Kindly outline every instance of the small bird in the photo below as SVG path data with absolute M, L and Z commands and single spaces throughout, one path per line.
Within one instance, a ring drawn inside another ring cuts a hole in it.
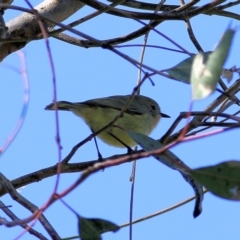
M 124 113 L 123 117 L 121 117 L 111 126 L 97 135 L 101 140 L 110 145 L 117 147 L 131 149 L 130 147 L 136 146 L 137 144 L 128 134 L 126 131 L 131 131 L 149 135 L 156 126 L 162 117 L 169 118 L 169 116 L 161 112 L 158 103 L 148 97 L 140 95 L 136 95 L 133 99 Z M 93 133 L 105 126 L 115 118 L 127 103 L 131 95 L 117 95 L 113 96 L 88 100 L 83 102 L 73 103 L 65 101 L 58 101 L 56 104 L 52 103 L 45 107 L 46 110 L 53 110 L 57 107 L 57 110 L 70 111 L 83 119 L 90 128 Z

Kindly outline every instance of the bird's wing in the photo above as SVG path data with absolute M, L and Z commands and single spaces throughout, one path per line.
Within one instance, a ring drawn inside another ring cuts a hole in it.
M 112 96 L 104 98 L 95 99 L 89 100 L 79 103 L 80 104 L 88 105 L 89 106 L 107 108 L 112 108 L 120 111 L 126 104 L 130 97 L 130 95 L 125 95 L 127 96 Z M 144 112 L 140 104 L 140 106 L 133 101 L 132 101 L 125 112 L 131 114 L 135 114 L 140 115 L 144 114 Z M 137 97 L 139 96 L 135 96 L 135 98 Z

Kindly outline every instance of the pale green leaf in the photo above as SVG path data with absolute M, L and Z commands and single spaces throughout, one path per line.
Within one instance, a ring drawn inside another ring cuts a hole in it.
M 223 198 L 231 200 L 240 200 L 240 161 L 227 161 L 229 162 L 224 162 L 220 164 L 213 166 L 206 167 L 193 170 L 191 170 L 191 173 L 194 178 L 203 185 L 211 192 L 216 195 Z
M 182 82 L 185 83 L 190 84 L 191 71 L 192 67 L 193 61 L 196 55 L 194 55 L 192 56 L 187 58 L 175 66 L 169 69 L 165 70 L 169 75 L 177 80 Z M 211 52 L 207 52 L 203 53 L 204 56 L 206 59 Z
M 228 56 L 229 52 L 235 32 L 236 31 L 232 29 L 228 29 L 224 34 L 217 47 L 207 58 L 206 61 L 203 54 L 201 53 L 195 56 L 192 67 L 191 76 L 192 94 L 194 100 L 205 98 L 209 95 L 214 91 L 216 87 L 223 70 L 223 66 Z

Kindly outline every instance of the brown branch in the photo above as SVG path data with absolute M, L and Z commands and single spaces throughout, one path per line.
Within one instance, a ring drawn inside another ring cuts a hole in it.
M 28 9 L 10 5 L 0 4 L 0 7 L 13 9 L 20 10 L 29 11 L 28 13 L 24 13 L 6 23 L 6 25 L 8 28 L 8 37 L 13 38 L 11 37 L 26 38 L 31 38 L 42 32 L 39 27 L 38 22 L 34 15 L 29 13 L 30 12 L 32 12 Z M 74 13 L 84 6 L 84 4 L 77 0 L 67 0 L 57 1 L 45 0 L 35 8 L 39 13 L 42 16 L 47 18 L 57 20 L 55 21 L 60 22 L 71 16 Z M 24 47 L 28 42 L 21 42 L 21 43 L 17 42 L 3 43 L 0 47 L 0 61 L 1 61 L 10 54 Z M 56 26 L 50 22 L 47 24 L 52 27 Z
M 203 13 L 207 12 L 220 4 L 226 1 L 227 0 L 213 0 L 213 1 L 195 9 L 188 11 L 188 14 L 187 12 L 188 17 L 192 17 Z
M 145 10 L 153 10 L 155 9 L 157 4 L 143 2 L 132 0 L 128 0 L 121 4 L 121 5 L 133 8 Z M 221 9 L 221 5 L 220 5 L 205 12 L 200 13 L 206 15 L 215 15 L 227 17 L 232 18 L 238 20 L 240 20 L 240 15 L 231 12 L 223 11 Z M 180 6 L 176 5 L 169 5 L 165 4 L 161 7 L 160 11 L 169 11 L 177 9 Z M 188 10 L 195 10 L 199 8 L 200 7 L 193 6 L 195 7 L 189 7 Z M 235 5 L 236 5 L 240 4 L 235 2 L 236 3 Z M 113 0 L 109 1 L 112 2 Z M 226 6 L 224 5 L 222 5 L 222 6 Z
M 183 0 L 182 1 L 183 5 L 182 3 L 181 6 L 173 10 L 173 12 L 178 11 L 180 9 L 182 10 L 180 11 L 186 10 L 190 8 L 197 3 L 201 1 L 199 0 L 193 0 L 186 4 L 185 4 Z
M 9 193 L 11 197 L 21 205 L 27 209 L 31 212 L 34 213 L 37 211 L 38 211 L 38 207 L 33 204 L 28 200 L 22 196 L 17 192 L 15 188 L 12 184 L 12 182 L 7 179 L 1 172 L 0 174 L 0 178 L 2 187 L 6 190 L 5 191 Z M 45 229 L 52 238 L 53 239 L 61 239 L 57 232 L 54 229 L 42 213 L 38 218 L 40 222 Z M 18 225 L 26 224 L 27 223 L 23 221 L 18 219 L 15 219 L 15 220 L 6 224 L 7 227 L 12 227 Z
M 205 109 L 205 112 L 210 113 L 218 106 L 224 101 L 230 97 L 228 96 L 231 96 L 235 94 L 240 91 L 240 79 L 239 79 L 230 87 L 214 101 Z M 176 133 L 170 136 L 168 132 L 162 137 L 160 141 L 163 143 L 167 144 L 177 139 L 185 127 L 184 127 Z M 205 117 L 203 116 L 196 116 L 189 122 L 188 127 L 188 132 L 192 131 L 194 128 L 198 127 L 201 122 Z
M 79 39 L 69 36 L 65 34 L 60 34 L 60 36 L 54 36 L 57 38 L 68 43 L 79 46 L 87 48 L 100 46 L 107 43 L 108 44 L 114 45 L 128 41 L 132 40 L 145 34 L 150 30 L 146 27 L 144 27 L 140 29 L 127 35 L 127 36 L 110 39 L 104 40 L 100 42 L 97 43 L 91 40 L 85 40 Z M 14 51 L 24 47 L 27 42 L 33 40 L 40 39 L 40 37 L 33 33 L 31 37 L 27 37 L 26 34 L 21 34 L 21 37 L 16 36 L 19 34 L 12 35 L 14 34 L 11 34 L 10 38 L 4 39 L 2 39 L 2 42 L 9 42 L 6 44 L 10 44 L 10 42 L 15 41 L 15 42 L 12 46 L 13 48 L 14 44 L 15 44 L 17 48 L 11 50 L 13 50 Z M 220 11 L 218 11 L 218 15 L 230 17 L 240 20 L 240 16 L 236 14 L 228 12 Z M 176 7 L 181 14 L 181 7 L 170 5 L 164 5 L 167 6 L 162 8 L 167 11 L 171 10 L 176 11 Z M 210 15 L 211 14 L 215 14 L 216 10 L 212 9 L 211 9 L 206 12 Z M 159 23 L 160 22 L 156 21 L 151 24 L 152 28 L 156 27 Z M 194 10 L 199 8 L 193 7 L 189 8 Z M 121 10 L 123 15 L 127 13 L 123 10 Z M 55 20 L 53 25 L 58 25 L 56 21 Z M 109 6 L 105 5 L 100 5 L 107 8 Z M 183 18 L 186 17 L 186 14 L 182 14 Z M 51 19 L 44 18 L 47 20 L 45 21 L 51 21 Z M 1 58 L 1 47 L 0 49 L 0 60 Z M 154 8 L 156 8 L 156 4 L 153 4 Z M 63 24 L 60 26 L 65 29 Z M 139 2 L 136 2 L 136 5 L 139 5 Z M 137 17 L 137 15 L 139 13 L 135 13 Z M 19 28 L 22 29 L 21 25 Z M 8 8 L 12 8 L 12 5 L 11 7 Z M 31 12 L 30 10 L 27 11 Z M 23 30 L 22 33 L 24 32 Z M 26 42 L 21 42 L 24 41 Z
M 222 10 L 227 8 L 232 7 L 236 5 L 239 5 L 240 3 L 240 1 L 238 0 L 234 2 L 231 2 L 218 6 L 213 9 L 216 10 Z
M 186 18 L 186 25 L 188 34 L 190 39 L 198 51 L 199 52 L 204 52 L 202 48 L 197 40 L 195 36 L 191 25 L 190 20 L 187 20 Z
M 107 11 L 106 13 L 109 14 L 121 17 L 134 19 L 149 20 L 163 21 L 166 20 L 184 20 L 183 17 L 184 16 L 181 12 L 179 13 L 165 12 L 157 14 L 155 13 L 145 13 L 137 12 L 122 10 L 116 8 L 112 8 L 112 9 Z M 89 0 L 81 0 L 83 3 L 97 10 L 99 10 L 104 7 L 108 6 L 107 5 L 97 1 Z
M 186 137 L 193 136 L 191 135 L 196 135 L 201 132 L 205 131 L 211 128 L 211 126 L 207 126 L 209 127 L 205 127 L 199 130 L 190 132 L 190 133 L 186 135 Z M 234 116 L 235 116 L 239 114 L 240 112 L 240 110 L 231 115 Z M 228 118 L 224 119 L 220 121 L 222 123 L 228 120 Z
M 67 26 L 72 28 L 87 21 L 88 21 L 93 18 L 102 14 L 103 13 L 105 13 L 114 7 L 119 5 L 123 3 L 126 0 L 117 0 L 108 6 L 104 7 L 84 17 L 69 24 Z M 54 30 L 54 29 L 49 32 L 49 36 L 53 36 L 57 34 L 59 35 L 57 36 L 60 37 L 61 37 L 61 33 L 60 35 L 59 33 L 66 30 L 64 28 L 60 28 L 56 30 Z
M 20 219 L 6 206 L 5 205 L 1 200 L 0 202 L 0 207 L 3 212 L 10 218 L 14 221 L 19 221 Z M 34 236 L 41 240 L 47 240 L 47 238 L 43 236 L 43 235 L 26 224 L 20 224 L 20 225 L 23 229 L 27 229 L 28 232 Z M 0 224 L 2 224 L 6 226 L 6 227 L 11 223 L 5 219 L 1 218 L 0 220 Z

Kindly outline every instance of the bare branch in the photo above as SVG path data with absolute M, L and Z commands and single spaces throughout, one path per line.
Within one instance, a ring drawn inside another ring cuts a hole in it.
M 36 206 L 28 200 L 19 194 L 13 186 L 11 182 L 1 173 L 0 172 L 1 185 L 3 185 L 3 187 L 11 196 L 11 197 L 21 205 L 30 211 L 30 212 L 35 213 L 38 209 L 38 207 Z M 61 239 L 57 232 L 54 229 L 48 221 L 43 214 L 41 214 L 38 219 L 42 225 L 53 239 Z M 20 220 L 16 219 L 12 222 L 8 222 L 6 225 L 6 226 L 11 227 L 18 225 L 26 224 L 26 222 L 33 220 L 34 220 L 34 218 L 32 219 L 31 217 L 26 220 Z
M 0 202 L 0 207 L 3 212 L 14 221 L 19 220 L 21 220 L 6 206 L 5 205 L 1 200 Z M 47 238 L 43 236 L 43 235 L 26 224 L 22 224 L 20 225 L 23 229 L 27 229 L 28 232 L 33 235 L 37 237 L 38 239 L 43 240 L 47 240 Z M 6 226 L 8 226 L 9 222 L 5 219 L 1 218 L 0 220 L 0 224 L 2 224 Z
M 39 13 L 41 15 L 48 18 L 53 19 L 56 21 L 61 22 L 69 17 L 85 5 L 77 0 L 64 0 L 60 1 L 56 0 L 45 0 L 35 8 Z M 27 38 L 33 38 L 42 32 L 41 31 L 38 22 L 34 14 L 24 13 L 19 16 L 13 19 L 6 23 L 6 25 L 8 28 L 8 37 Z M 10 43 L 5 43 L 0 46 L 0 61 L 2 61 L 5 57 L 14 52 L 24 47 L 28 42 L 12 42 Z M 55 25 L 51 22 L 47 22 L 48 26 L 53 27 Z M 6 7 L 6 4 L 1 6 Z

